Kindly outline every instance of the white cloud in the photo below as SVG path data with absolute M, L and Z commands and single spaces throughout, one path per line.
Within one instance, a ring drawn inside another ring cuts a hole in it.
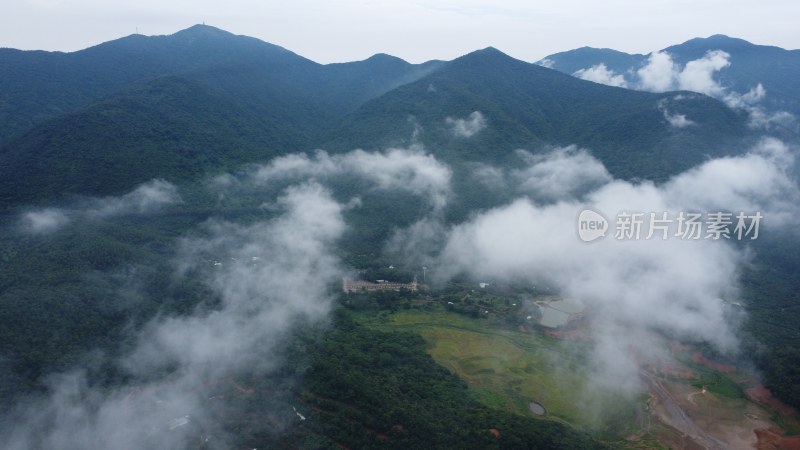
M 476 179 L 480 183 L 486 187 L 494 190 L 499 189 L 503 189 L 507 187 L 504 170 L 498 167 L 483 163 L 472 163 L 471 166 L 472 177 Z
M 262 375 L 277 365 L 275 348 L 297 323 L 316 322 L 326 317 L 331 301 L 329 285 L 340 277 L 339 262 L 332 252 L 333 244 L 345 230 L 341 206 L 319 184 L 307 183 L 288 188 L 278 201 L 284 212 L 274 219 L 249 225 L 212 221 L 206 225 L 204 232 L 183 239 L 178 260 L 180 267 L 201 273 L 208 285 L 222 301 L 218 309 L 181 316 L 156 318 L 137 333 L 133 350 L 118 363 L 129 382 L 110 388 L 91 384 L 84 372 L 78 371 L 50 378 L 48 395 L 13 408 L 0 427 L 0 446 L 12 450 L 36 448 L 186 448 L 196 443 L 199 429 L 210 435 L 214 448 L 229 448 L 225 433 L 212 411 L 223 399 L 211 400 L 204 386 L 237 374 L 240 370 L 257 368 Z M 169 429 L 173 419 L 186 417 L 191 425 Z M 221 266 L 210 265 L 209 257 L 225 261 Z M 158 373 L 171 373 L 165 377 L 153 376 Z M 295 415 L 288 411 L 286 423 Z
M 768 218 L 768 222 L 775 226 L 789 224 L 798 212 L 797 201 L 800 196 L 790 171 L 794 164 L 794 157 L 790 148 L 780 140 L 770 138 L 763 140 L 745 155 L 711 160 L 695 168 L 674 177 L 663 187 L 664 196 L 673 204 L 696 210 L 711 211 L 723 210 L 744 211 L 762 211 Z
M 723 241 L 667 239 L 624 241 L 614 239 L 613 231 L 605 238 L 591 244 L 582 243 L 577 237 L 576 224 L 578 213 L 588 207 L 605 214 L 612 222 L 620 211 L 660 212 L 669 210 L 674 218 L 678 211 L 701 210 L 707 212 L 722 210 L 761 212 L 773 230 L 797 215 L 800 198 L 797 185 L 788 174 L 792 159 L 790 150 L 781 141 L 765 140 L 746 155 L 710 161 L 659 186 L 650 182 L 634 183 L 618 180 L 608 180 L 585 195 L 582 200 L 565 196 L 555 203 L 537 204 L 525 198 L 483 213 L 452 229 L 439 258 L 440 274 L 445 278 L 461 273 L 481 278 L 542 283 L 556 287 L 563 295 L 584 303 L 589 309 L 585 317 L 595 337 L 591 363 L 597 368 L 595 380 L 607 387 L 639 388 L 639 366 L 666 356 L 666 338 L 706 341 L 722 352 L 736 352 L 738 322 L 726 304 L 726 300 L 735 300 L 737 272 L 748 255 Z M 596 162 L 587 157 L 560 158 L 558 164 L 573 165 L 566 173 L 595 173 Z
M 758 83 L 756 87 L 753 88 L 745 94 L 739 94 L 732 92 L 726 94 L 725 99 L 728 105 L 735 108 L 745 108 L 757 104 L 766 97 L 766 91 L 761 83 Z
M 304 179 L 326 180 L 348 174 L 357 176 L 372 182 L 379 189 L 407 191 L 427 198 L 435 210 L 444 207 L 450 194 L 451 169 L 425 152 L 422 146 L 413 146 L 408 149 L 390 149 L 383 152 L 368 152 L 361 150 L 355 150 L 347 153 L 331 155 L 319 149 L 311 158 L 305 154 L 292 154 L 276 158 L 268 164 L 257 167 L 243 180 L 247 183 L 263 184 L 281 181 Z M 228 177 L 218 179 L 218 184 L 232 183 Z
M 47 208 L 39 210 L 27 212 L 22 214 L 19 220 L 18 227 L 22 232 L 30 234 L 44 234 L 53 232 L 70 222 L 70 218 L 61 210 L 53 208 Z
M 183 272 L 211 260 L 223 261 L 219 269 L 214 271 L 209 283 L 221 296 L 223 307 L 219 312 L 206 316 L 176 317 L 152 322 L 140 336 L 140 344 L 127 363 L 130 370 L 143 376 L 155 366 L 163 366 L 178 362 L 182 367 L 207 362 L 231 370 L 254 364 L 246 355 L 260 356 L 253 349 L 275 341 L 272 336 L 285 331 L 297 317 L 322 317 L 328 310 L 329 298 L 326 294 L 327 286 L 340 275 L 338 260 L 330 252 L 332 243 L 344 232 L 343 209 L 320 184 L 311 183 L 289 187 L 277 203 L 285 212 L 276 219 L 247 226 L 217 221 L 207 224 L 207 234 L 183 240 L 180 258 Z
M 667 107 L 667 100 L 661 100 L 658 105 L 665 119 L 671 127 L 676 128 L 683 128 L 697 124 L 693 120 L 688 119 L 686 115 L 678 113 L 670 113 Z
M 742 94 L 732 91 L 718 82 L 715 78 L 716 73 L 731 66 L 730 55 L 722 50 L 713 50 L 708 52 L 701 58 L 690 61 L 682 68 L 672 60 L 671 56 L 665 52 L 655 52 L 650 54 L 647 64 L 638 70 L 638 82 L 633 85 L 638 89 L 655 92 L 663 92 L 671 90 L 688 90 L 708 95 L 722 101 L 730 107 L 746 111 L 750 115 L 749 122 L 750 127 L 768 129 L 776 126 L 792 129 L 797 128 L 797 119 L 790 113 L 783 111 L 768 112 L 759 104 L 767 95 L 766 90 L 760 82 L 747 93 Z M 683 127 L 693 124 L 682 114 L 670 114 L 663 109 L 666 120 L 674 127 Z
M 639 78 L 637 85 L 639 89 L 655 92 L 663 92 L 671 90 L 688 90 L 720 98 L 725 93 L 725 89 L 714 79 L 714 75 L 721 70 L 730 66 L 730 54 L 720 50 L 708 51 L 702 58 L 690 61 L 682 68 L 672 60 L 671 56 L 666 52 L 654 52 L 649 55 L 647 64 L 637 71 Z
M 755 107 L 749 109 L 749 126 L 753 128 L 770 129 L 778 127 L 796 131 L 798 130 L 798 121 L 797 117 L 790 113 L 785 111 L 769 112 L 760 107 Z
M 179 203 L 182 201 L 176 186 L 163 180 L 157 179 L 141 185 L 131 192 L 119 197 L 109 197 L 97 199 L 92 199 L 87 202 L 85 214 L 89 217 L 98 218 L 104 218 L 129 214 L 145 214 L 157 211 L 163 207 Z
M 697 92 L 716 97 L 721 96 L 726 90 L 718 84 L 714 77 L 715 73 L 725 68 L 730 66 L 730 55 L 724 51 L 718 50 L 714 50 L 708 52 L 704 57 L 696 60 L 689 61 L 678 75 L 678 85 L 679 89 Z
M 616 74 L 613 70 L 609 70 L 605 65 L 601 63 L 590 68 L 578 70 L 572 75 L 585 80 L 607 85 L 626 88 L 628 87 L 628 83 L 622 74 Z
M 639 78 L 638 87 L 643 90 L 655 92 L 663 92 L 675 89 L 677 77 L 679 73 L 669 54 L 665 52 L 654 52 L 649 55 L 647 64 L 638 70 L 637 73 Z
M 472 137 L 487 127 L 486 118 L 478 111 L 474 111 L 465 119 L 446 117 L 446 123 L 452 127 L 451 130 L 455 137 L 464 138 L 468 138 Z
M 575 146 L 557 148 L 545 154 L 534 155 L 521 149 L 516 153 L 529 165 L 525 168 L 512 170 L 511 175 L 515 181 L 519 191 L 529 194 L 538 200 L 550 201 L 576 197 L 610 181 L 611 176 L 603 164 L 589 154 L 585 149 L 581 149 Z
M 88 220 L 103 219 L 132 214 L 148 214 L 156 212 L 167 206 L 183 202 L 176 186 L 163 180 L 155 179 L 139 186 L 129 193 L 116 197 L 112 196 L 101 198 L 83 198 L 71 206 L 62 208 L 48 208 L 29 211 L 21 214 L 18 221 L 17 229 L 23 234 L 42 234 L 54 232 L 70 223 Z
M 670 114 L 665 108 L 663 111 L 664 117 L 670 125 L 675 128 L 684 128 L 689 126 L 696 125 L 696 123 L 686 117 L 685 115 L 677 113 L 675 114 Z

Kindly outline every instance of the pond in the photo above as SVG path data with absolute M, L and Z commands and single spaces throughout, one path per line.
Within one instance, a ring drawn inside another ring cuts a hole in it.
M 534 401 L 535 402 L 530 402 L 529 407 L 532 412 L 537 415 L 544 415 L 546 414 L 546 410 L 543 405 L 539 403 Z
M 535 303 L 539 306 L 541 314 L 540 324 L 546 327 L 555 328 L 565 325 L 573 315 L 582 312 L 584 308 L 580 302 L 570 299 L 561 299 L 554 301 L 538 301 Z

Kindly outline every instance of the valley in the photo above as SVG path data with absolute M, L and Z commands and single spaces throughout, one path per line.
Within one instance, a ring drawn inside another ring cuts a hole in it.
M 0 447 L 10 449 L 227 449 L 232 448 L 397 449 L 797 449 L 800 434 L 800 237 L 794 225 L 800 210 L 800 133 L 797 95 L 800 53 L 719 35 L 691 40 L 644 55 L 588 48 L 552 54 L 534 64 L 485 44 L 453 59 L 412 63 L 383 52 L 359 61 L 321 64 L 280 46 L 204 24 L 162 36 L 134 34 L 70 53 L 0 49 Z M 592 227 L 642 226 L 635 239 L 609 232 L 588 243 L 579 238 L 580 214 L 594 211 Z M 757 238 L 732 239 L 737 213 L 764 218 Z M 686 215 L 700 216 L 706 234 L 686 238 Z
M 581 340 L 591 340 L 591 331 L 585 330 L 580 339 L 568 330 L 560 330 L 559 337 L 537 326 L 520 326 L 517 330 L 497 320 L 483 318 L 475 319 L 435 309 L 431 311 L 398 311 L 378 319 L 371 315 L 361 316 L 359 320 L 377 329 L 411 331 L 424 337 L 429 346 L 427 352 L 439 363 L 465 381 L 474 397 L 487 406 L 517 414 L 538 416 L 588 431 L 615 448 L 660 448 L 664 445 L 677 448 L 733 449 L 762 448 L 766 441 L 760 438 L 765 432 L 782 434 L 798 429 L 800 422 L 797 412 L 765 403 L 743 392 L 751 389 L 753 374 L 740 373 L 735 367 L 709 368 L 705 359 L 689 347 L 676 345 L 675 359 L 643 370 L 637 392 L 632 395 L 609 386 L 593 386 L 588 382 L 586 353 L 591 347 Z M 531 412 L 531 404 L 539 405 L 544 413 Z M 718 387 L 727 383 L 731 388 Z

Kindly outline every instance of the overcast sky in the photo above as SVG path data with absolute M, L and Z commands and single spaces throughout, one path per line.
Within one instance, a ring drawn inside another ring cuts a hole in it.
M 146 35 L 170 34 L 201 22 L 238 34 L 249 35 L 284 47 L 321 63 L 361 60 L 380 52 L 392 54 L 413 62 L 435 59 L 450 59 L 490 45 L 522 60 L 535 61 L 549 54 L 582 46 L 607 47 L 629 52 L 646 53 L 696 37 L 723 34 L 744 38 L 754 43 L 775 45 L 791 49 L 800 48 L 800 2 L 793 0 L 604 0 L 567 0 L 563 1 L 499 0 L 493 2 L 474 0 L 340 0 L 334 1 L 312 0 L 277 1 L 267 0 L 4 0 L 0 17 L 0 47 L 72 51 L 131 34 L 137 30 Z

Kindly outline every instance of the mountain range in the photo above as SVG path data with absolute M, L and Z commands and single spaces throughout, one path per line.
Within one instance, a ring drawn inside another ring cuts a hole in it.
M 682 93 L 650 93 L 599 85 L 516 59 L 490 47 L 448 62 L 434 61 L 415 65 L 382 53 L 360 62 L 322 65 L 277 46 L 201 24 L 168 36 L 133 35 L 73 53 L 0 49 L 0 207 L 4 209 L 29 202 L 46 201 L 65 194 L 104 195 L 119 193 L 155 176 L 177 182 L 250 162 L 264 161 L 278 154 L 324 148 L 333 151 L 407 145 L 421 138 L 431 153 L 453 163 L 477 160 L 505 165 L 514 163 L 513 151 L 523 147 L 535 153 L 549 147 L 576 144 L 594 152 L 617 177 L 661 180 L 712 156 L 738 153 L 755 134 L 747 125 L 747 115 L 705 95 Z M 621 59 L 608 67 L 618 69 L 644 57 L 584 49 L 552 56 L 553 68 L 568 72 L 610 54 Z M 471 140 L 452 135 L 452 122 L 478 111 L 489 126 Z M 703 53 L 701 42 L 689 42 L 675 55 L 687 60 Z M 792 56 L 798 54 L 768 47 L 767 52 Z M 770 93 L 774 86 L 764 78 Z
M 795 230 L 780 229 L 799 192 L 791 159 L 798 143 L 798 51 L 761 46 L 722 36 L 693 40 L 645 56 L 586 47 L 526 63 L 489 46 L 452 60 L 413 64 L 383 53 L 358 62 L 319 64 L 276 45 L 198 24 L 169 36 L 133 35 L 71 53 L 0 49 L 0 372 L 0 442 L 14 442 L 33 423 L 18 448 L 68 447 L 83 436 L 109 436 L 109 446 L 132 448 L 562 448 L 649 447 L 651 408 L 646 396 L 635 394 L 640 408 L 630 415 L 606 408 L 605 427 L 586 426 L 578 415 L 596 416 L 580 385 L 567 381 L 568 397 L 548 377 L 588 376 L 597 362 L 623 367 L 629 357 L 686 347 L 659 376 L 693 391 L 686 400 L 728 399 L 735 408 L 754 400 L 744 389 L 767 387 L 777 399 L 800 408 L 800 307 L 800 251 Z M 582 204 L 694 208 L 706 192 L 764 208 L 766 226 L 759 241 L 684 242 L 631 245 L 611 236 L 590 246 L 574 239 L 574 212 Z M 593 301 L 566 329 L 542 328 L 533 322 L 542 311 L 533 298 L 554 299 L 554 293 Z M 414 321 L 442 321 L 442 333 L 466 364 L 443 364 L 430 350 L 438 345 Z M 720 351 L 706 340 L 729 315 L 741 340 L 741 355 Z M 369 280 L 413 283 L 414 290 L 342 292 L 343 276 Z M 47 409 L 28 397 L 47 398 L 54 386 L 67 386 L 63 408 Z M 657 448 L 689 440 L 677 427 Z M 467 341 L 474 332 L 497 333 L 498 341 Z M 659 67 L 667 77 L 661 86 L 644 83 Z M 632 379 L 660 369 L 631 365 Z M 602 337 L 623 345 L 639 340 L 642 346 L 602 347 Z M 542 348 L 542 363 L 519 361 Z M 488 349 L 490 358 L 461 352 L 478 348 Z M 775 423 L 792 434 L 794 419 Z M 184 435 L 192 445 L 167 445 Z M 583 370 L 577 361 L 598 356 Z

